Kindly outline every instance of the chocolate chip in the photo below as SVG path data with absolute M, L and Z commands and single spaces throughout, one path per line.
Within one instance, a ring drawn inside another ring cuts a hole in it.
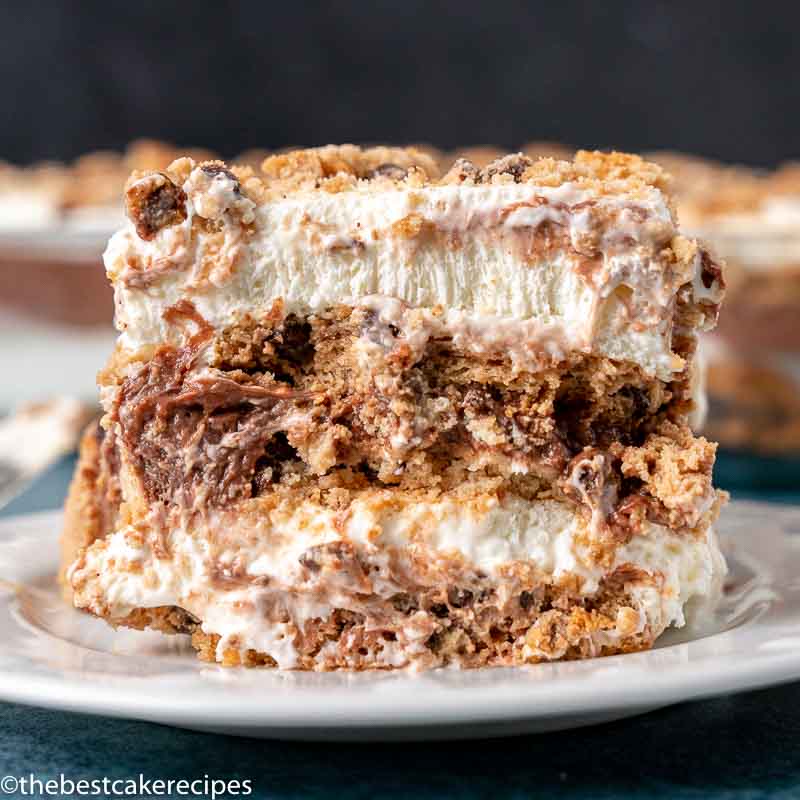
M 450 587 L 448 590 L 448 601 L 451 606 L 455 608 L 461 608 L 471 603 L 473 599 L 473 592 L 468 589 L 457 587 Z
M 471 161 L 465 158 L 460 158 L 455 161 L 446 174 L 443 179 L 443 183 L 460 183 L 471 178 L 477 180 L 480 178 L 480 169 Z
M 499 174 L 508 174 L 513 176 L 515 182 L 519 183 L 525 170 L 533 164 L 532 159 L 520 153 L 502 157 L 492 162 L 483 169 L 480 174 L 480 182 L 490 182 L 492 177 Z
M 355 558 L 354 549 L 348 542 L 336 541 L 310 547 L 299 556 L 299 562 L 313 573 L 317 573 L 324 567 L 340 571 L 345 563 L 353 563 Z
M 448 606 L 443 603 L 439 603 L 431 605 L 429 611 L 435 616 L 439 618 L 443 618 L 449 615 L 449 611 Z
M 534 604 L 535 600 L 534 595 L 529 591 L 525 590 L 520 593 L 519 600 L 520 607 L 524 610 L 528 610 Z
M 152 240 L 161 229 L 180 223 L 186 219 L 186 194 L 170 178 L 162 173 L 153 173 L 134 182 L 125 192 L 126 212 L 133 223 L 139 237 L 144 240 Z
M 214 178 L 221 175 L 228 179 L 234 183 L 233 191 L 238 194 L 241 188 L 238 179 L 230 170 L 223 166 L 218 164 L 205 164 L 200 167 L 203 173 L 209 177 Z
M 381 177 L 386 177 L 395 180 L 402 180 L 406 178 L 408 174 L 408 170 L 392 163 L 386 163 L 380 165 L 373 170 L 369 175 L 370 178 Z
M 722 274 L 721 268 L 713 260 L 707 251 L 703 251 L 701 258 L 701 280 L 705 289 L 711 289 L 715 282 L 719 280 Z
M 309 552 L 305 552 L 299 556 L 299 562 L 306 568 L 315 573 L 319 572 L 321 570 L 321 566 L 319 562 L 315 560 Z
M 587 464 L 577 468 L 574 474 L 575 479 L 581 486 L 587 494 L 591 494 L 598 486 L 599 478 L 598 472 L 591 466 Z
M 397 611 L 407 614 L 417 610 L 418 606 L 415 600 L 408 593 L 397 593 L 390 598 L 391 603 Z
M 440 631 L 435 631 L 428 639 L 425 644 L 431 651 L 435 653 L 440 650 L 444 643 L 444 634 Z
M 630 398 L 632 406 L 632 416 L 637 418 L 642 417 L 649 413 L 650 405 L 650 395 L 645 389 L 634 386 L 630 386 L 621 390 L 622 395 Z

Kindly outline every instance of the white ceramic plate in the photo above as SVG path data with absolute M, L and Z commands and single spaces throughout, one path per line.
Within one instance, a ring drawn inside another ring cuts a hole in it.
M 719 529 L 732 571 L 721 607 L 703 626 L 668 633 L 651 652 L 577 662 L 479 671 L 439 670 L 426 673 L 283 673 L 267 670 L 226 669 L 197 661 L 184 637 L 165 637 L 149 632 L 113 631 L 102 622 L 72 610 L 61 601 L 54 579 L 61 515 L 53 512 L 0 521 L 0 698 L 44 707 L 146 720 L 195 729 L 263 737 L 336 740 L 471 737 L 554 730 L 622 718 L 678 702 L 749 689 L 800 678 L 800 508 L 733 502 L 725 511 Z

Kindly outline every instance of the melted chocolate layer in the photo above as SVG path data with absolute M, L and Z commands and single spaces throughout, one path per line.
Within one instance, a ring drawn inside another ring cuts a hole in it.
M 187 508 L 214 508 L 262 495 L 281 480 L 332 474 L 343 468 L 360 470 L 369 481 L 391 485 L 418 486 L 445 484 L 458 469 L 504 477 L 533 476 L 564 497 L 586 507 L 589 514 L 602 507 L 604 517 L 625 528 L 646 517 L 662 521 L 670 516 L 638 477 L 625 476 L 626 451 L 640 448 L 667 428 L 677 441 L 687 436 L 680 419 L 689 404 L 683 377 L 671 385 L 645 375 L 635 367 L 581 354 L 536 373 L 515 373 L 506 362 L 459 353 L 452 341 L 430 338 L 421 345 L 405 339 L 394 326 L 382 324 L 368 309 L 338 309 L 323 317 L 249 321 L 216 339 L 189 305 L 174 310 L 176 321 L 194 324 L 196 329 L 182 348 L 165 346 L 121 384 L 113 414 L 121 440 L 151 502 L 178 503 Z

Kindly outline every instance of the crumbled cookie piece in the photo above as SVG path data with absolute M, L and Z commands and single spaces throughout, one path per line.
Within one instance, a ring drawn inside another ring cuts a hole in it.
M 237 176 L 220 161 L 202 163 L 200 168 L 205 175 L 211 178 L 222 176 L 231 181 L 233 185 L 233 191 L 239 193 L 241 189 Z
M 442 184 L 457 184 L 467 182 L 476 182 L 479 180 L 481 171 L 471 160 L 464 158 L 458 158 L 452 165 L 442 179 Z
M 192 170 L 183 185 L 186 192 L 191 200 L 195 214 L 207 220 L 219 220 L 225 215 L 230 215 L 246 225 L 253 220 L 255 203 L 244 195 L 240 181 L 236 174 L 227 167 L 223 161 L 205 162 Z
M 356 187 L 359 180 L 398 182 L 413 178 L 415 184 L 423 185 L 438 178 L 438 168 L 434 159 L 428 154 L 413 148 L 373 147 L 363 149 L 354 145 L 330 145 L 325 147 L 293 151 L 270 156 L 262 163 L 262 173 L 271 189 L 280 193 L 315 188 L 324 188 L 329 191 L 342 191 Z
M 378 166 L 369 175 L 370 178 L 381 177 L 386 177 L 395 180 L 402 180 L 406 178 L 408 174 L 408 169 L 392 163 L 386 163 Z
M 534 164 L 533 160 L 521 153 L 517 153 L 508 155 L 491 162 L 480 173 L 479 182 L 484 183 L 492 183 L 495 176 L 511 176 L 514 183 L 521 183 L 525 173 L 528 168 Z
M 187 218 L 186 203 L 186 193 L 164 173 L 155 172 L 143 175 L 135 174 L 129 182 L 125 193 L 126 213 L 134 225 L 138 236 L 144 240 L 152 240 L 161 229 L 183 222 Z

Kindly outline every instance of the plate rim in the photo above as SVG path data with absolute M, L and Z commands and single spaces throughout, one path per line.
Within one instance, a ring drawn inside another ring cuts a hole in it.
M 0 699 L 52 709 L 193 726 L 233 725 L 253 729 L 314 729 L 393 728 L 418 725 L 439 726 L 554 718 L 558 716 L 600 713 L 616 708 L 655 707 L 753 689 L 800 679 L 800 647 L 755 655 L 755 647 L 747 654 L 736 651 L 727 659 L 710 651 L 709 642 L 720 644 L 741 636 L 758 642 L 760 632 L 781 630 L 800 639 L 800 629 L 789 624 L 800 622 L 800 600 L 792 617 L 776 620 L 769 610 L 757 620 L 709 636 L 639 654 L 626 654 L 573 663 L 577 673 L 538 680 L 521 680 L 550 665 L 491 668 L 492 674 L 509 675 L 512 679 L 498 684 L 453 686 L 442 683 L 432 710 L 429 693 L 402 692 L 407 682 L 460 672 L 455 668 L 418 673 L 401 672 L 379 673 L 389 690 L 379 701 L 379 693 L 358 691 L 358 683 L 376 686 L 370 673 L 356 673 L 352 685 L 347 685 L 354 673 L 325 673 L 349 678 L 332 690 L 322 685 L 302 689 L 311 702 L 299 704 L 291 693 L 274 692 L 275 676 L 296 676 L 309 674 L 268 672 L 267 692 L 225 693 L 228 677 L 239 671 L 206 664 L 201 669 L 224 677 L 218 693 L 208 682 L 199 702 L 187 692 L 168 693 L 164 680 L 174 686 L 199 680 L 201 672 L 189 671 L 176 675 L 145 676 L 97 674 L 25 674 L 0 664 Z M 56 510 L 0 518 L 0 551 L 14 541 L 13 527 L 22 525 L 55 542 L 63 512 Z M 728 509 L 779 515 L 800 515 L 800 506 L 754 501 L 733 501 Z M 646 659 L 649 654 L 674 652 L 682 647 L 686 658 L 663 669 L 650 669 Z M 135 687 L 156 680 L 161 690 L 147 693 L 124 691 L 119 682 Z M 17 594 L 7 590 L 0 592 L 0 611 L 8 612 Z M 581 674 L 582 663 L 601 668 L 596 676 Z M 773 531 L 771 536 L 785 545 L 792 535 Z M 698 669 L 706 658 L 712 658 L 714 669 Z M 250 677 L 259 671 L 243 670 Z

